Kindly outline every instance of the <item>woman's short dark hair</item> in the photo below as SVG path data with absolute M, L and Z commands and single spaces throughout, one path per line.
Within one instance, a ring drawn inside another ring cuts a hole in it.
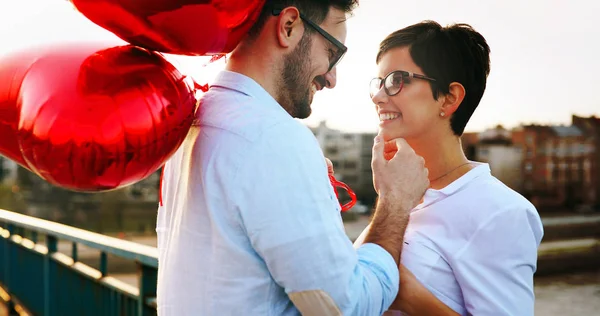
M 484 93 L 490 69 L 490 49 L 484 37 L 467 24 L 453 24 L 443 28 L 439 23 L 432 21 L 425 21 L 399 30 L 391 34 L 381 42 L 376 61 L 379 62 L 384 54 L 393 48 L 408 47 L 413 61 L 423 70 L 423 74 L 436 79 L 431 85 L 433 96 L 437 100 L 440 94 L 449 94 L 449 85 L 453 82 L 457 82 L 463 85 L 466 91 L 465 98 L 450 119 L 452 129 L 455 135 L 461 136 L 467 123 L 477 107 Z

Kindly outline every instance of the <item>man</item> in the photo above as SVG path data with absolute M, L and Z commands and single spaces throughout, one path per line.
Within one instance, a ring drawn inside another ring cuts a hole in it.
M 232 53 L 225 72 L 220 73 L 199 105 L 197 120 L 183 145 L 166 165 L 163 182 L 163 206 L 159 209 L 157 226 L 159 257 L 158 292 L 158 315 L 331 315 L 380 315 L 388 308 L 397 294 L 399 281 L 398 266 L 404 231 L 407 224 L 409 211 L 418 203 L 428 185 L 427 174 L 423 161 L 402 139 L 384 143 L 376 137 L 373 153 L 373 168 L 378 176 L 374 180 L 379 199 L 370 231 L 363 246 L 355 250 L 345 234 L 340 215 L 340 207 L 328 178 L 325 159 L 313 134 L 295 119 L 309 117 L 314 93 L 336 85 L 335 65 L 345 53 L 346 17 L 357 3 L 351 0 L 276 0 L 267 2 L 256 25 Z

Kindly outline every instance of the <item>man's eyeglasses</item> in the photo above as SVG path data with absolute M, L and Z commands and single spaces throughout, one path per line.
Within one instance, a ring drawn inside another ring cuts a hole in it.
M 432 78 L 419 74 L 415 74 L 411 72 L 401 70 L 397 70 L 388 74 L 384 79 L 380 78 L 375 78 L 371 80 L 369 89 L 371 98 L 372 98 L 381 90 L 382 86 L 388 96 L 394 96 L 398 94 L 402 89 L 407 79 L 421 79 L 430 81 L 435 82 L 436 80 Z
M 328 72 L 332 70 L 340 61 L 348 50 L 347 47 L 330 34 L 320 27 L 314 22 L 307 18 L 301 13 L 300 14 L 301 19 L 305 22 L 315 30 L 336 47 L 336 51 L 333 52 L 333 56 L 330 56 L 330 62 Z M 279 16 L 283 9 L 273 9 L 272 14 L 275 16 Z

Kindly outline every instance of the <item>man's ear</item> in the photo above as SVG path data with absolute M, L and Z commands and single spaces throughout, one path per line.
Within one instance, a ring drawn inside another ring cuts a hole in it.
M 450 117 L 458 108 L 464 99 L 466 92 L 464 86 L 461 84 L 456 82 L 452 82 L 449 87 L 449 91 L 448 94 L 444 95 L 444 100 L 442 106 L 441 112 L 443 112 L 446 117 Z
M 277 25 L 277 31 L 276 33 L 278 44 L 285 48 L 295 47 L 297 43 L 299 43 L 304 33 L 304 24 L 301 19 L 300 14 L 297 8 L 293 7 L 288 7 L 283 10 L 278 17 L 276 25 Z

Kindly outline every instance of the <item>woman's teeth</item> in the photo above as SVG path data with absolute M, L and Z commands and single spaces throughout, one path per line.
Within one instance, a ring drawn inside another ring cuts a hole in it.
M 392 120 L 399 117 L 401 115 L 397 113 L 382 113 L 384 114 L 379 114 L 379 118 L 381 122 L 382 121 Z

